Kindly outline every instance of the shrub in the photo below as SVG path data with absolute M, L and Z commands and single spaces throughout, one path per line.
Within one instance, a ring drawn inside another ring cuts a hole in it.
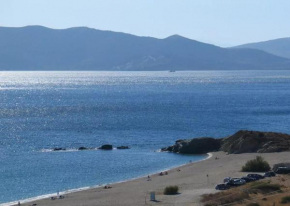
M 284 196 L 286 197 L 282 197 L 281 202 L 283 204 L 290 203 L 290 196 Z
M 257 156 L 255 159 L 247 161 L 247 163 L 242 167 L 242 171 L 245 172 L 265 172 L 270 170 L 271 169 L 268 162 L 264 160 L 261 156 Z
M 173 195 L 178 193 L 179 187 L 177 186 L 167 186 L 164 190 L 163 194 L 164 193 L 166 195 Z

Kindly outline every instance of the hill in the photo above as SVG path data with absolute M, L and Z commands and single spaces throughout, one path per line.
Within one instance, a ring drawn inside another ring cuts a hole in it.
M 258 49 L 275 55 L 290 59 L 290 38 L 282 38 L 278 39 L 255 43 L 246 44 L 234 47 L 235 48 L 245 48 Z
M 189 154 L 202 154 L 210 152 L 218 151 L 222 151 L 226 152 L 230 154 L 251 153 L 270 153 L 277 152 L 290 151 L 290 135 L 281 133 L 253 131 L 241 130 L 230 136 L 223 138 L 219 138 L 205 137 L 197 138 L 186 140 L 177 140 L 174 145 L 167 147 L 161 149 L 161 151 L 167 151 L 176 153 Z
M 29 26 L 25 27 L 15 28 L 0 27 L 0 70 L 122 70 L 133 70 L 137 71 L 144 70 L 226 70 L 248 69 L 250 70 L 259 69 L 290 69 L 290 60 L 273 55 L 262 51 L 251 49 L 226 49 L 192 40 L 176 35 L 163 39 L 159 39 L 148 37 L 140 37 L 128 34 L 108 31 L 103 31 L 82 27 L 57 30 L 39 26 Z

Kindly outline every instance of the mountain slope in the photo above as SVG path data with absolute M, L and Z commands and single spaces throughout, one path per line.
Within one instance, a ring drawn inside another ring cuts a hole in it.
M 262 42 L 246 44 L 234 47 L 235 48 L 245 48 L 258 49 L 275 55 L 290 59 L 290 38 L 280 38 L 282 39 L 278 39 Z
M 250 49 L 226 49 L 192 40 L 176 35 L 163 39 L 159 39 L 147 37 L 139 37 L 132 35 L 122 33 L 107 31 L 103 31 L 82 27 L 58 30 L 51 29 L 39 26 L 27 26 L 29 27 L 11 28 L 0 27 L 0 70 L 137 70 L 222 70 L 245 69 L 290 69 L 290 63 L 288 59 L 272 55 L 262 51 Z

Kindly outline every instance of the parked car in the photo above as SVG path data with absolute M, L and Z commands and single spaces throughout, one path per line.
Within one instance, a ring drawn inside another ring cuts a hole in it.
M 264 175 L 262 176 L 267 177 L 272 177 L 276 176 L 276 173 L 272 171 L 271 171 L 264 173 Z
M 243 185 L 247 182 L 245 180 L 238 178 L 233 178 L 226 184 L 232 186 L 238 186 Z
M 231 187 L 227 184 L 220 184 L 216 185 L 215 189 L 218 190 L 226 190 L 230 188 Z
M 259 174 L 248 174 L 247 177 L 256 179 L 257 180 L 264 179 L 264 176 L 263 176 Z
M 227 178 L 224 178 L 223 182 L 226 183 L 227 183 L 233 178 L 229 177 L 225 177 Z
M 241 179 L 245 181 L 246 183 L 249 182 L 256 181 L 256 179 L 255 178 L 247 177 L 242 177 Z
M 275 171 L 275 173 L 280 174 L 289 174 L 290 172 L 290 167 L 278 167 Z

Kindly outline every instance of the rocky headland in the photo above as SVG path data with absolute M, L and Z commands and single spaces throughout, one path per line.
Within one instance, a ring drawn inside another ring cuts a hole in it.
M 188 140 L 177 140 L 173 146 L 166 147 L 161 149 L 161 151 L 165 151 L 184 154 L 202 154 L 210 152 L 218 151 L 222 151 L 226 152 L 230 154 L 253 153 L 268 153 L 277 152 L 290 151 L 290 135 L 281 133 L 253 131 L 242 130 L 230 136 L 222 138 L 218 138 L 206 137 L 196 138 Z

